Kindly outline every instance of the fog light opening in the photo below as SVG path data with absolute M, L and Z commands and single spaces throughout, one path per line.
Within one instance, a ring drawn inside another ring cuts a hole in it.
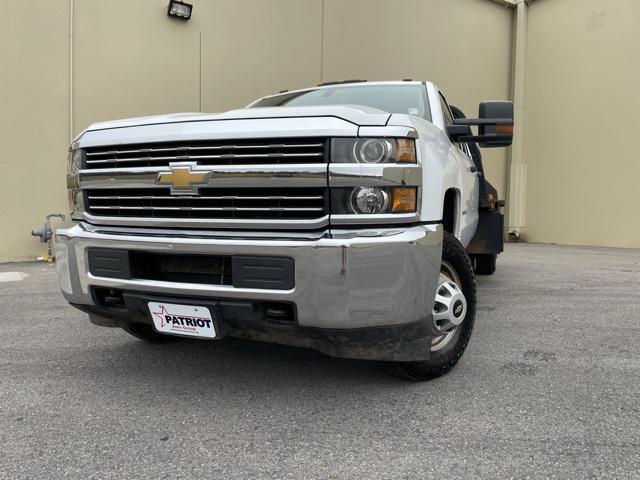
M 351 208 L 355 213 L 362 214 L 378 214 L 383 213 L 386 211 L 389 204 L 389 196 L 383 189 L 375 187 L 360 187 L 354 189 L 351 195 Z

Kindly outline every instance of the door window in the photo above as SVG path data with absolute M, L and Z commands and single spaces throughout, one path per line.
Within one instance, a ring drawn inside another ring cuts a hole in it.
M 441 104 L 441 108 L 443 113 L 443 118 L 445 127 L 454 124 L 453 116 L 444 96 L 440 92 L 439 96 Z M 456 145 L 467 157 L 471 158 L 471 154 L 468 145 L 465 143 L 456 143 Z
M 440 99 L 442 112 L 445 126 L 453 125 L 453 117 L 446 101 L 443 95 L 441 94 L 439 95 Z

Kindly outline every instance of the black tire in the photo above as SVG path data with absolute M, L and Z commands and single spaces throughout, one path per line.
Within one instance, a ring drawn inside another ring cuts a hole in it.
M 496 269 L 497 254 L 483 254 L 474 256 L 475 269 L 475 273 L 479 275 L 491 275 L 495 273 Z
M 182 340 L 177 336 L 158 333 L 151 325 L 142 323 L 130 323 L 126 326 L 122 327 L 124 331 L 141 340 L 151 343 L 170 343 Z
M 450 264 L 456 271 L 460 279 L 461 287 L 467 302 L 467 312 L 464 321 L 458 326 L 454 335 L 450 342 L 442 349 L 431 353 L 429 359 L 425 361 L 407 362 L 397 362 L 394 366 L 395 374 L 413 381 L 427 381 L 442 376 L 452 369 L 462 356 L 469 342 L 473 328 L 476 310 L 476 283 L 472 265 L 464 247 L 450 232 L 444 232 L 442 259 Z

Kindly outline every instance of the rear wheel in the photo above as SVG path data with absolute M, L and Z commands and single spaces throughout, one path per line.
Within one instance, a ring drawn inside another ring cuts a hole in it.
M 152 343 L 167 343 L 179 341 L 182 338 L 175 336 L 158 333 L 151 325 L 142 323 L 131 323 L 126 326 L 121 328 L 131 335 L 139 339 Z
M 436 291 L 433 312 L 431 351 L 429 359 L 425 361 L 395 363 L 396 373 L 405 378 L 416 381 L 426 381 L 443 375 L 453 368 L 464 353 L 472 333 L 475 316 L 476 302 L 476 285 L 472 264 L 462 244 L 450 232 L 444 232 L 443 249 L 440 276 Z
M 475 266 L 475 273 L 481 275 L 492 275 L 496 270 L 496 266 L 497 254 L 482 254 L 480 255 L 475 255 L 473 259 Z

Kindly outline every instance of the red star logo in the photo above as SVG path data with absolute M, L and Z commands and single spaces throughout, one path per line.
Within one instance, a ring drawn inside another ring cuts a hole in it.
M 164 306 L 165 305 L 160 305 L 160 311 L 158 312 L 152 312 L 152 314 L 160 318 L 161 320 L 161 328 L 164 327 L 165 323 L 164 324 L 165 319 L 165 315 L 169 315 L 169 313 Z

